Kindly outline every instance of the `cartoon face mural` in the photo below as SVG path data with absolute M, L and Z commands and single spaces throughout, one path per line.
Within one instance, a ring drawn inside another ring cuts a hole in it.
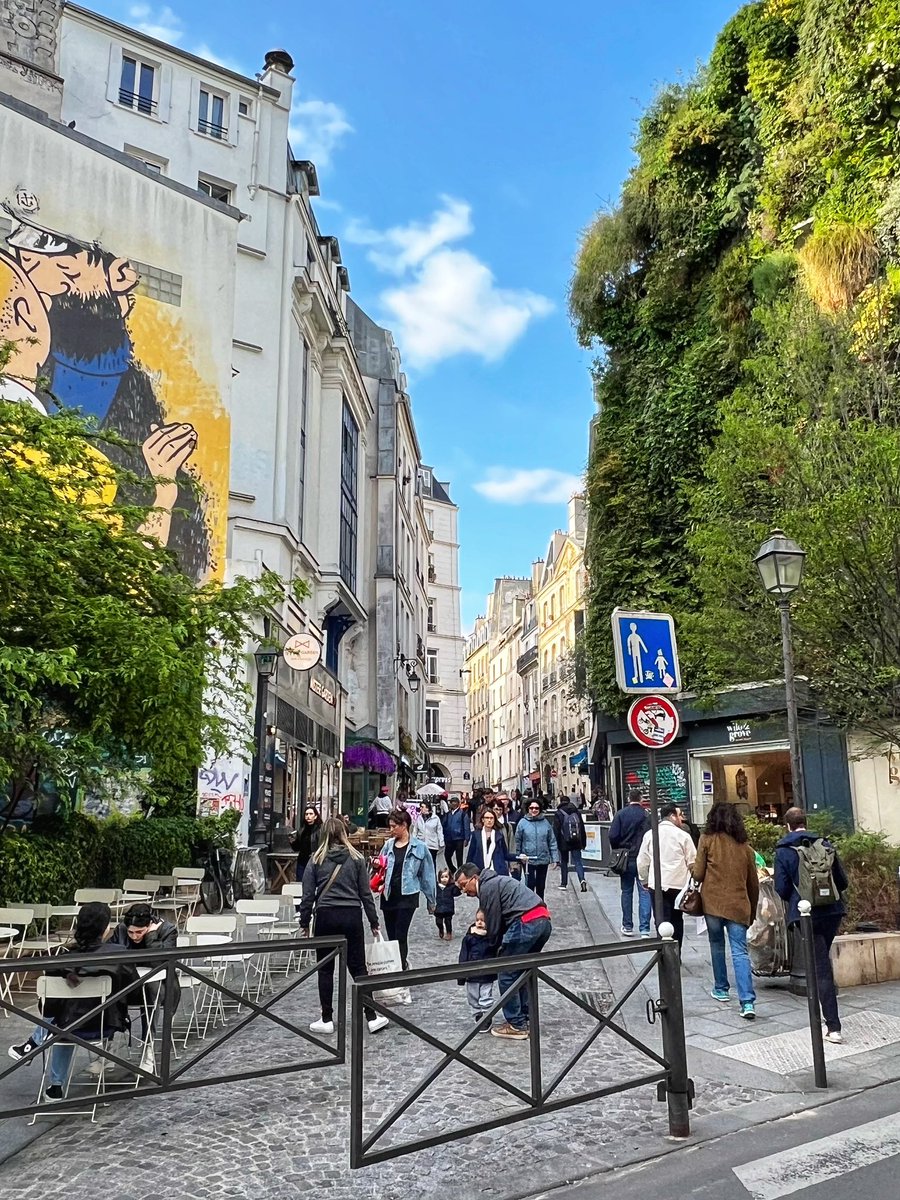
M 141 529 L 173 550 L 186 573 L 199 582 L 217 570 L 206 499 L 199 496 L 192 462 L 200 437 L 193 421 L 171 418 L 211 396 L 192 364 L 184 338 L 172 337 L 172 319 L 159 313 L 156 301 L 134 294 L 140 278 L 137 268 L 124 256 L 38 223 L 39 201 L 35 195 L 21 188 L 3 207 L 14 225 L 0 254 L 0 336 L 16 344 L 0 393 L 4 398 L 26 400 L 52 413 L 51 397 L 62 406 L 75 407 L 131 443 L 133 448 L 109 447 L 108 457 L 147 482 L 126 487 L 120 500 L 153 507 Z M 165 344 L 165 369 L 146 360 L 161 360 L 160 345 Z

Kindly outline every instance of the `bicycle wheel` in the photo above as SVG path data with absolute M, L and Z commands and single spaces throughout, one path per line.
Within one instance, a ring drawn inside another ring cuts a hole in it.
M 217 915 L 221 913 L 223 908 L 223 896 L 221 884 L 209 874 L 200 884 L 200 894 L 202 902 L 207 912 L 212 915 Z
M 225 908 L 229 909 L 233 909 L 235 901 L 234 886 L 231 876 L 224 876 L 220 881 L 220 888 L 222 893 Z

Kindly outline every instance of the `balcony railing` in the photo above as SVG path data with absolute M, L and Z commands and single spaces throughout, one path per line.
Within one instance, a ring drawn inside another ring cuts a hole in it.
M 218 140 L 226 140 L 228 132 L 227 127 L 202 118 L 198 120 L 198 128 L 199 132 Z
M 124 89 L 120 88 L 118 96 L 120 105 L 133 109 L 145 114 L 154 114 L 157 110 L 157 102 L 149 97 L 140 95 Z

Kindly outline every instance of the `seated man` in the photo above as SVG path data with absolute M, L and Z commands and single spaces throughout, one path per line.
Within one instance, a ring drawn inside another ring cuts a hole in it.
M 148 903 L 136 903 L 126 911 L 122 919 L 112 932 L 109 942 L 123 949 L 145 950 L 177 948 L 178 929 L 175 924 L 158 916 Z M 152 1041 L 148 1040 L 148 1014 L 154 1014 L 165 995 L 165 985 L 160 979 L 151 981 L 131 994 L 130 1005 L 141 1005 L 141 1036 L 144 1047 L 141 1062 L 141 1069 L 152 1073 L 155 1069 Z M 176 976 L 174 988 L 176 1007 L 180 996 L 180 988 Z M 141 971 L 160 965 L 152 963 L 142 964 Z
M 47 999 L 42 1015 L 45 1019 L 60 1027 L 73 1026 L 72 1031 L 85 1040 L 107 1039 L 127 1028 L 127 997 L 112 1003 L 85 1023 L 79 1023 L 79 1018 L 84 1017 L 101 1003 L 95 998 L 77 998 L 77 987 L 81 979 L 111 975 L 113 994 L 137 980 L 137 973 L 118 966 L 104 966 L 99 960 L 96 967 L 84 965 L 71 970 L 62 963 L 47 970 L 46 975 L 65 977 L 74 991 L 71 999 Z M 104 940 L 110 924 L 110 910 L 107 904 L 91 902 L 83 905 L 79 911 L 73 933 L 73 941 L 63 953 L 106 955 L 121 955 L 122 947 Z M 45 1098 L 51 1101 L 63 1099 L 76 1045 L 57 1040 L 52 1046 L 50 1059 L 49 1084 L 45 1090 Z M 36 1027 L 26 1042 L 8 1047 L 10 1058 L 21 1060 L 37 1054 L 42 1044 L 51 1035 L 42 1027 Z

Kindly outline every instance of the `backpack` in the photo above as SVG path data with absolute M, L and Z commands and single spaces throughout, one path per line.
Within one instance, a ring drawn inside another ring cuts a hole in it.
M 798 881 L 795 886 L 800 899 L 809 901 L 814 908 L 834 904 L 840 900 L 840 895 L 834 880 L 833 869 L 835 858 L 835 849 L 819 838 L 814 841 L 793 846 L 798 855 Z
M 562 814 L 562 835 L 568 849 L 579 848 L 581 844 L 581 823 L 578 814 L 573 811 L 566 811 L 564 810 Z

